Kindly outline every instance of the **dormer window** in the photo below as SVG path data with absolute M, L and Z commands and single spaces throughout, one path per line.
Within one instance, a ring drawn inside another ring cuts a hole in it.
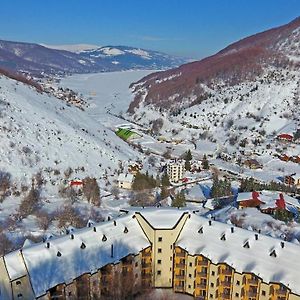
M 128 233 L 128 228 L 126 226 L 124 229 L 124 233 Z
M 272 257 L 277 257 L 277 255 L 275 249 L 270 253 L 271 258 Z
M 57 252 L 57 257 L 61 257 L 62 255 L 60 251 Z
M 227 240 L 226 239 L 225 232 L 221 237 L 220 239 L 223 241 Z
M 203 234 L 203 227 L 201 227 L 198 231 L 198 233 Z
M 16 285 L 21 285 L 21 281 L 19 279 L 17 282 L 16 280 Z
M 107 239 L 106 235 L 103 235 L 102 240 L 104 243 Z
M 80 247 L 81 249 L 85 249 L 86 247 L 86 245 L 82 242 L 81 246 Z
M 248 240 L 243 246 L 245 248 L 250 248 L 250 245 Z

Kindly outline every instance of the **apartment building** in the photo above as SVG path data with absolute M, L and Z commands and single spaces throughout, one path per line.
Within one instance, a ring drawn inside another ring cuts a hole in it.
M 167 165 L 167 174 L 171 182 L 177 183 L 178 182 L 184 177 L 185 169 L 185 165 L 183 160 L 176 160 L 169 162 Z
M 196 212 L 170 208 L 156 208 L 136 209 L 123 211 L 123 216 L 94 226 L 76 231 L 66 236 L 53 239 L 9 253 L 0 259 L 0 299 L 44 299 L 122 299 L 152 288 L 170 288 L 176 292 L 188 294 L 199 300 L 209 299 L 256 300 L 300 300 L 300 279 L 299 245 L 291 243 L 198 216 Z

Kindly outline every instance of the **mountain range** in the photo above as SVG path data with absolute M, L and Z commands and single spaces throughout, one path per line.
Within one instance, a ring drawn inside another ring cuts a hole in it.
M 158 70 L 170 68 L 186 63 L 187 59 L 173 56 L 160 52 L 125 46 L 107 46 L 94 48 L 89 45 L 79 47 L 75 47 L 75 52 L 74 47 L 60 46 L 49 46 L 36 44 L 32 43 L 16 42 L 0 40 L 0 68 L 26 73 L 36 76 L 40 76 L 44 74 L 61 74 L 84 73 L 116 71 L 135 69 L 149 69 Z M 62 49 L 69 49 L 70 51 Z

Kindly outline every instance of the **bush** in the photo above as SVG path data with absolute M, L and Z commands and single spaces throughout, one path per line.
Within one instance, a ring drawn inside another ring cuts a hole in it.
M 39 208 L 40 203 L 40 192 L 36 189 L 32 187 L 29 192 L 27 196 L 23 198 L 23 199 L 20 205 L 19 210 L 20 216 L 24 218 L 33 213 Z
M 186 200 L 185 196 L 184 191 L 179 192 L 181 193 L 177 193 L 173 201 L 172 202 L 172 206 L 175 207 L 182 207 L 186 206 Z
M 2 256 L 11 251 L 13 247 L 13 244 L 12 243 L 7 237 L 4 233 L 0 233 L 0 256 Z
M 66 205 L 62 210 L 58 211 L 56 215 L 56 219 L 58 220 L 58 227 L 61 228 L 66 228 L 70 226 L 70 225 L 77 228 L 81 228 L 85 226 L 86 224 L 86 220 L 84 220 L 80 214 L 70 205 Z
M 152 177 L 154 176 L 149 176 L 146 172 L 146 174 L 141 173 L 137 173 L 135 177 L 132 185 L 132 189 L 134 190 L 138 190 L 151 189 L 156 187 L 156 180 Z

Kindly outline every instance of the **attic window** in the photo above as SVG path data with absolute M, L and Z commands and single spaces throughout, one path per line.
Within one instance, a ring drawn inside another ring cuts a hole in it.
M 62 255 L 60 251 L 57 252 L 57 257 L 61 257 Z
M 81 246 L 80 247 L 81 249 L 85 249 L 86 247 L 86 245 L 82 242 Z
M 226 239 L 225 232 L 221 237 L 220 239 L 223 241 L 227 240 Z
M 248 240 L 243 246 L 245 248 L 250 248 L 250 245 Z
M 198 234 L 199 233 L 203 234 L 203 227 L 202 227 L 198 230 Z
M 16 285 L 21 285 L 21 281 L 19 279 L 17 282 L 16 280 Z
M 107 239 L 108 238 L 104 235 L 103 234 L 102 240 L 104 243 Z
M 277 257 L 277 255 L 275 249 L 270 253 L 271 258 L 272 257 Z
M 128 233 L 128 228 L 126 226 L 124 229 L 124 233 Z

